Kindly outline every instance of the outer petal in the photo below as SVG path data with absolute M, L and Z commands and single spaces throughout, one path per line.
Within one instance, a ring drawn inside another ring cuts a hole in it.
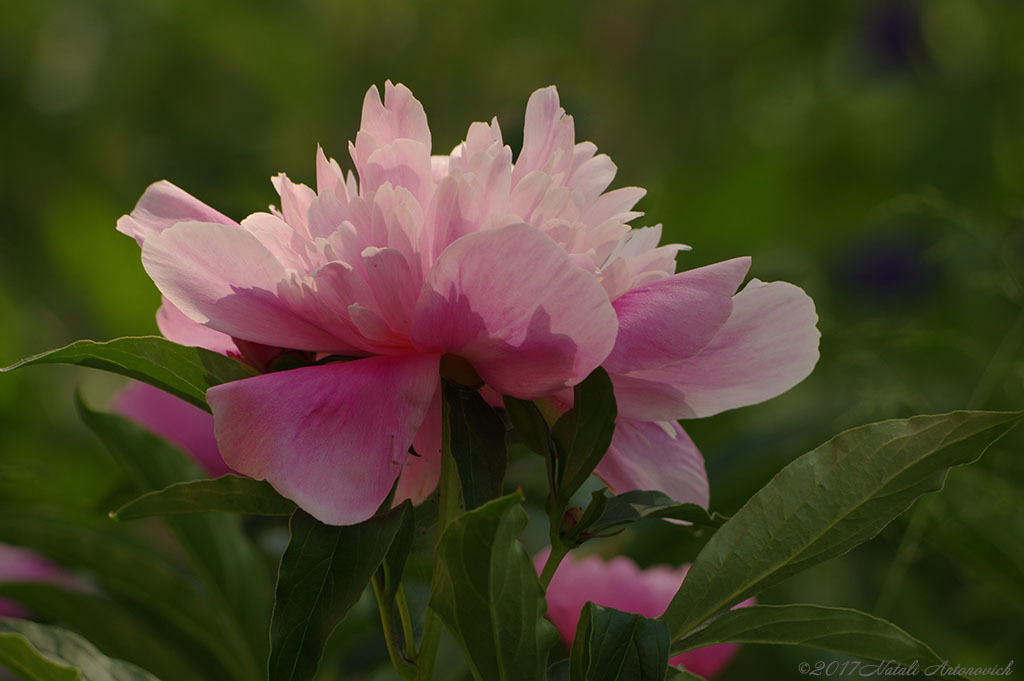
M 370 358 L 269 374 L 213 387 L 206 393 L 215 417 L 217 439 L 225 460 L 233 468 L 252 477 L 269 481 L 277 490 L 324 523 L 339 525 L 355 524 L 371 517 L 387 496 L 401 470 L 409 448 L 427 412 L 438 385 L 438 355 L 409 355 Z
M 633 490 L 659 490 L 680 503 L 692 502 L 707 507 L 709 503 L 709 487 L 702 455 L 687 434 L 676 421 L 654 422 L 642 422 L 618 418 L 611 446 L 594 471 L 617 493 Z
M 214 330 L 196 322 L 185 315 L 167 299 L 163 297 L 163 302 L 156 315 L 158 328 L 164 337 L 176 343 L 187 346 L 200 347 L 224 354 L 237 350 L 231 336 Z
M 618 556 L 606 562 L 598 555 L 590 555 L 578 560 L 571 555 L 564 560 L 556 571 L 547 590 L 548 618 L 554 623 L 567 647 L 571 646 L 582 607 L 588 601 L 607 607 L 651 617 L 660 616 L 682 583 L 689 568 L 688 564 L 678 568 L 658 566 L 641 569 L 629 558 Z M 725 668 L 739 647 L 737 644 L 722 644 L 694 650 L 672 658 L 670 664 L 683 665 L 689 670 L 705 678 L 714 678 Z M 539 572 L 550 551 L 545 548 L 533 558 Z M 756 600 L 751 598 L 735 607 L 743 607 L 754 604 Z
M 429 274 L 417 305 L 412 328 L 412 342 L 424 350 L 454 353 L 468 360 L 487 384 L 501 393 L 525 399 L 534 399 L 578 383 L 603 361 L 613 345 L 618 321 L 603 289 L 593 276 L 572 265 L 564 251 L 538 229 L 522 223 L 468 235 L 452 243 L 440 256 Z
M 433 493 L 439 481 L 441 472 L 442 422 L 441 390 L 439 384 L 426 415 L 413 441 L 413 448 L 417 456 L 407 456 L 396 490 L 394 500 L 396 505 L 407 499 L 418 505 Z
M 189 318 L 232 336 L 272 346 L 314 351 L 328 351 L 347 347 L 319 326 L 309 322 L 278 296 L 279 285 L 286 281 L 286 271 L 257 238 L 245 230 L 216 224 L 187 222 L 148 237 L 143 246 L 142 258 L 145 269 L 162 293 Z
M 613 304 L 619 320 L 619 331 L 614 349 L 604 364 L 608 371 L 618 373 L 663 366 L 695 354 L 708 344 L 729 317 L 732 310 L 732 297 L 750 267 L 750 257 L 742 257 L 691 270 L 635 288 L 619 297 Z
M 210 414 L 174 396 L 146 384 L 134 382 L 119 394 L 114 403 L 114 409 L 118 412 L 179 447 L 192 456 L 195 461 L 213 477 L 232 472 L 221 457 L 214 434 L 214 419 Z
M 117 230 L 136 239 L 141 244 L 150 234 L 157 234 L 179 222 L 188 221 L 212 222 L 233 225 L 237 223 L 167 181 L 158 181 L 147 188 L 131 213 L 120 218 L 117 224 Z
M 668 383 L 683 393 L 694 417 L 706 417 L 726 410 L 758 403 L 776 396 L 796 385 L 810 373 L 817 361 L 820 334 L 816 327 L 817 317 L 813 302 L 802 289 L 785 282 L 764 283 L 753 279 L 734 299 L 733 313 L 714 339 L 699 353 L 683 361 L 656 371 L 634 372 L 635 377 Z

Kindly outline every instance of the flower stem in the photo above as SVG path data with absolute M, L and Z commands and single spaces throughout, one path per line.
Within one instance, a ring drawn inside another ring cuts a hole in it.
M 406 649 L 411 650 L 415 648 L 415 640 L 410 613 L 404 590 L 400 582 L 397 587 L 396 602 L 402 627 L 403 634 L 406 644 Z
M 540 577 L 540 581 L 544 589 L 547 589 L 556 570 L 563 559 L 568 553 L 571 547 L 560 541 L 553 541 L 550 553 L 546 561 Z
M 439 485 L 438 513 L 436 546 L 439 544 L 444 532 L 460 511 L 461 484 L 451 449 L 450 411 L 447 402 L 442 401 L 442 430 L 441 473 Z M 429 681 L 432 677 L 442 626 L 439 616 L 428 605 L 422 637 L 416 657 L 417 676 L 415 681 Z M 438 569 L 435 562 L 434 573 L 436 579 Z
M 391 612 L 382 595 L 381 581 L 378 575 L 374 575 L 371 580 L 373 591 L 377 602 L 388 653 L 394 667 L 403 680 L 408 681 L 415 679 L 416 669 L 406 658 L 395 637 Z

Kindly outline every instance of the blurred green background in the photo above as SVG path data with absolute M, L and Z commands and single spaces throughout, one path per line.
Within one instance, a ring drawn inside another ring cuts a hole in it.
M 694 246 L 678 260 L 686 269 L 742 254 L 754 255 L 753 277 L 794 281 L 815 298 L 821 319 L 821 360 L 811 379 L 775 401 L 685 425 L 707 457 L 714 508 L 729 514 L 783 465 L 843 428 L 885 418 L 964 408 L 1024 408 L 1024 124 L 1024 4 L 994 0 L 715 3 L 643 0 L 546 3 L 261 1 L 4 0 L 0 5 L 0 195 L 5 211 L 0 250 L 0 365 L 73 340 L 153 333 L 159 296 L 141 269 L 137 244 L 113 230 L 150 182 L 166 178 L 236 219 L 277 200 L 268 178 L 278 171 L 311 183 L 317 142 L 346 168 L 365 89 L 388 78 L 408 84 L 426 108 L 437 153 L 461 141 L 469 122 L 497 115 L 508 143 L 517 151 L 526 99 L 535 88 L 555 83 L 582 139 L 592 140 L 620 166 L 614 186 L 639 185 L 649 189 L 639 224 L 664 223 L 667 238 Z M 1005 438 L 972 468 L 954 471 L 944 492 L 925 499 L 873 541 L 764 594 L 763 602 L 805 601 L 862 608 L 894 620 L 957 664 L 1005 664 L 1024 642 L 1024 432 Z M 120 383 L 105 376 L 58 366 L 0 376 L 0 498 L 93 512 L 117 483 L 116 471 L 73 413 L 75 385 L 103 398 Z M 603 550 L 624 550 L 643 564 L 691 560 L 700 542 L 683 529 L 656 524 L 618 537 Z M 797 678 L 797 661 L 825 659 L 820 653 L 746 645 L 724 679 Z M 358 679 L 383 653 L 378 657 L 340 654 L 332 674 Z M 540 470 L 527 461 L 527 478 Z

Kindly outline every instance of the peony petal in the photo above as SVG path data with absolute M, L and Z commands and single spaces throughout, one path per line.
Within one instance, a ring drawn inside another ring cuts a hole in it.
M 441 388 L 439 383 L 426 415 L 413 441 L 413 449 L 416 455 L 407 457 L 395 491 L 394 504 L 396 505 L 407 499 L 418 505 L 433 493 L 439 481 L 441 472 L 442 422 Z
M 682 392 L 662 380 L 639 378 L 634 374 L 610 374 L 613 384 L 619 417 L 641 421 L 669 421 L 693 417 L 693 413 Z M 649 375 L 653 375 L 657 372 L 645 372 Z
M 707 345 L 729 317 L 732 307 L 732 297 L 749 269 L 750 258 L 742 257 L 687 271 L 631 290 L 618 297 L 613 304 L 619 320 L 619 331 L 615 346 L 604 365 L 609 372 L 618 373 L 663 366 L 686 358 L 698 352 Z
M 118 395 L 114 403 L 114 410 L 182 449 L 213 477 L 223 475 L 231 471 L 220 455 L 214 435 L 214 419 L 210 414 L 168 393 L 143 383 L 133 382 Z
M 322 328 L 307 320 L 278 295 L 279 286 L 287 284 L 286 271 L 257 238 L 245 230 L 218 224 L 185 222 L 150 236 L 143 245 L 142 261 L 148 274 L 164 295 L 186 316 L 211 328 L 236 337 L 268 345 L 310 351 L 343 351 L 349 348 Z
M 632 490 L 660 490 L 679 503 L 694 503 L 707 507 L 709 503 L 709 487 L 702 455 L 687 434 L 676 421 L 647 422 L 618 418 L 610 449 L 594 471 L 616 494 Z
M 148 186 L 131 213 L 118 219 L 117 230 L 136 239 L 141 244 L 150 234 L 157 234 L 179 222 L 192 221 L 219 223 L 229 225 L 237 225 L 234 221 L 208 206 L 168 181 L 160 181 Z
M 449 352 L 467 359 L 485 382 L 500 393 L 531 400 L 580 382 L 604 360 L 613 345 L 618 321 L 603 289 L 592 275 L 572 265 L 564 251 L 540 231 L 526 224 L 514 224 L 504 228 L 467 235 L 452 243 L 438 259 L 429 274 L 414 315 L 412 337 L 414 344 L 425 351 Z
M 222 354 L 238 351 L 230 336 L 205 326 L 189 318 L 164 297 L 156 315 L 157 325 L 162 335 L 169 340 L 179 344 L 194 347 L 201 347 Z
M 567 174 L 572 167 L 574 142 L 574 125 L 572 117 L 565 114 L 559 103 L 559 98 L 555 85 L 534 91 L 528 101 L 525 116 L 522 151 L 516 161 L 512 176 L 512 183 L 516 184 L 533 170 L 542 170 L 552 176 L 562 173 Z
M 364 195 L 375 191 L 385 183 L 408 190 L 423 207 L 428 205 L 435 188 L 432 171 L 429 149 L 419 142 L 407 139 L 399 139 L 392 143 L 378 148 L 369 155 L 361 169 L 361 188 Z
M 355 524 L 372 516 L 390 492 L 437 389 L 439 355 L 408 355 L 360 359 L 269 374 L 213 387 L 206 393 L 215 417 L 217 439 L 224 457 L 231 467 L 254 478 L 267 480 L 280 492 L 322 522 L 335 525 Z
M 786 282 L 765 283 L 753 279 L 734 299 L 732 315 L 711 342 L 697 355 L 659 370 L 637 372 L 634 376 L 668 383 L 683 393 L 694 417 L 705 417 L 727 410 L 762 402 L 790 389 L 809 375 L 817 361 L 820 334 L 816 327 L 817 317 L 813 301 L 802 289 Z

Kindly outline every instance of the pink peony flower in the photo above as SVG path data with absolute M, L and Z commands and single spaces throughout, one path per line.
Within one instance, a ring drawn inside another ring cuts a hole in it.
M 72 578 L 52 562 L 29 550 L 0 544 L 0 582 L 50 582 L 60 584 L 77 586 Z M 0 617 L 24 617 L 28 614 L 18 603 L 0 597 Z
M 571 647 L 582 608 L 589 601 L 602 606 L 654 618 L 663 613 L 685 578 L 690 565 L 679 567 L 655 566 L 642 570 L 629 558 L 618 556 L 606 562 L 600 557 L 592 554 L 576 561 L 571 554 L 558 567 L 547 589 L 548 617 L 559 632 L 566 646 Z M 719 644 L 687 652 L 669 659 L 669 663 L 676 666 L 681 665 L 690 671 L 705 678 L 713 678 L 722 672 L 739 648 L 739 644 Z M 545 548 L 534 557 L 537 570 L 541 571 L 551 549 Z M 742 607 L 755 604 L 756 598 L 749 598 L 735 607 Z
M 430 158 L 431 139 L 423 109 L 406 87 L 386 84 L 384 103 L 372 87 L 364 101 L 362 126 L 350 151 L 360 181 L 318 152 L 316 192 L 281 175 L 274 179 L 282 209 L 251 215 L 238 224 L 164 181 L 151 186 L 117 228 L 140 241 L 144 267 L 166 299 L 157 321 L 170 340 L 230 351 L 233 340 L 350 358 L 220 385 L 208 391 L 221 453 L 231 468 L 270 483 L 324 523 L 351 524 L 371 516 L 399 477 L 397 499 L 423 500 L 437 484 L 440 441 L 439 369 L 446 354 L 461 359 L 494 391 L 526 399 L 545 397 L 578 383 L 605 359 L 615 342 L 618 321 L 603 286 L 548 235 L 544 212 L 556 214 L 559 208 L 535 203 L 548 190 L 541 175 L 554 171 L 564 195 L 573 187 L 584 191 L 591 215 L 581 217 L 600 228 L 619 217 L 584 168 L 589 158 L 562 157 L 550 147 L 561 140 L 527 119 L 527 140 L 515 168 L 496 124 L 473 124 L 466 139 L 448 158 Z
M 221 457 L 214 434 L 214 419 L 210 414 L 187 402 L 154 387 L 138 382 L 134 382 L 119 393 L 114 403 L 114 410 L 175 445 L 188 454 L 213 478 L 232 472 Z

